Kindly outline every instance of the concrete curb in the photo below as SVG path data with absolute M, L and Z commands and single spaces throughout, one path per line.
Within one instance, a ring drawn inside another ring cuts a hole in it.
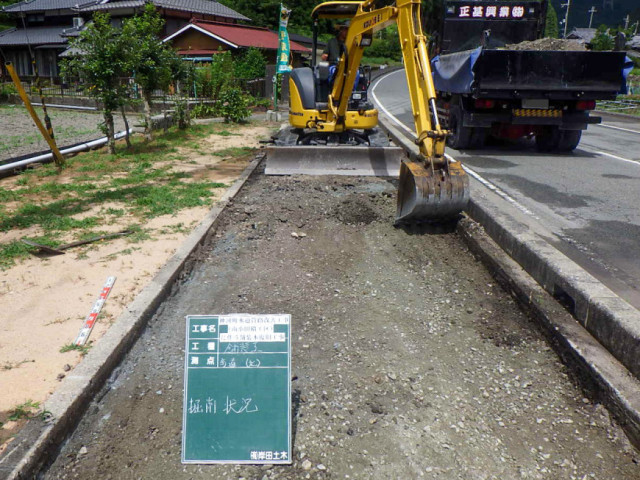
M 640 312 L 619 297 L 587 272 L 549 244 L 537 230 L 533 231 L 515 209 L 473 180 L 475 188 L 466 213 L 483 228 L 470 221 L 462 221 L 459 226 L 462 235 L 508 289 L 533 312 L 559 349 L 559 353 L 589 379 L 588 386 L 595 390 L 636 447 L 640 448 L 640 357 Z M 381 114 L 380 123 L 394 141 L 414 158 L 419 149 L 398 130 L 387 116 Z M 554 299 L 563 302 L 568 310 L 563 309 Z M 481 231 L 489 237 L 476 235 Z M 510 259 L 504 257 L 506 251 Z
M 153 279 L 137 296 L 84 359 L 63 382 L 51 397 L 44 403 L 44 410 L 50 412 L 52 419 L 45 423 L 31 420 L 0 457 L 0 478 L 11 480 L 34 478 L 48 459 L 53 457 L 60 445 L 75 427 L 94 396 L 103 385 L 137 338 L 162 301 L 168 296 L 175 280 L 179 277 L 188 258 L 203 242 L 209 231 L 214 228 L 222 211 L 238 193 L 265 156 L 261 151 L 256 157 L 195 229 Z

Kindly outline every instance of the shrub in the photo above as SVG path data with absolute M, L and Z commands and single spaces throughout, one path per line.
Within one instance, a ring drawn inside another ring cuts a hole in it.
M 191 117 L 196 118 L 208 118 L 216 116 L 216 110 L 213 104 L 197 104 L 192 108 L 191 113 Z
M 251 112 L 248 106 L 248 101 L 246 97 L 240 89 L 236 87 L 230 87 L 223 91 L 220 96 L 220 113 L 224 118 L 226 122 L 240 123 L 245 121 L 250 116 Z
M 245 51 L 234 63 L 235 77 L 238 79 L 247 80 L 265 77 L 266 60 L 262 53 L 257 49 L 252 47 Z
M 0 101 L 6 101 L 8 100 L 10 95 L 15 94 L 17 94 L 17 90 L 15 86 L 11 83 L 5 83 L 0 85 Z
M 195 75 L 197 94 L 198 97 L 204 97 L 216 100 L 218 99 L 223 89 L 234 83 L 234 65 L 230 52 L 225 52 L 214 55 L 211 63 L 207 66 L 198 68 Z

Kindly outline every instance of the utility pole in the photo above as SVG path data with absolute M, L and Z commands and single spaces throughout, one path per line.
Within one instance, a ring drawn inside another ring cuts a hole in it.
M 593 27 L 592 26 L 593 17 L 594 13 L 597 13 L 597 11 L 595 8 L 595 6 L 592 6 L 588 13 L 590 13 L 590 15 L 589 28 Z
M 571 0 L 567 0 L 567 4 L 561 4 L 562 8 L 566 7 L 566 12 L 564 22 L 564 27 L 563 38 L 566 38 L 567 34 L 568 25 L 568 21 L 571 4 Z
M 627 30 L 629 25 L 630 20 L 630 16 L 628 13 L 627 16 L 625 18 L 625 25 L 624 29 Z

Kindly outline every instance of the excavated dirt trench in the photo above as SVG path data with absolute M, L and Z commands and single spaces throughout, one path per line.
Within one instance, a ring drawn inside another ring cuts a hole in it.
M 395 204 L 395 183 L 379 178 L 319 177 L 266 177 L 259 170 L 250 180 L 194 260 L 191 267 L 102 392 L 45 476 L 49 479 L 91 478 L 252 479 L 349 478 L 353 479 L 420 478 L 457 479 L 640 479 L 637 454 L 629 447 L 620 429 L 611 423 L 605 409 L 584 397 L 537 329 L 466 248 L 459 237 L 446 228 L 408 231 L 392 227 Z M 292 317 L 292 368 L 294 459 L 292 466 L 180 465 L 185 315 L 232 313 L 290 313 Z

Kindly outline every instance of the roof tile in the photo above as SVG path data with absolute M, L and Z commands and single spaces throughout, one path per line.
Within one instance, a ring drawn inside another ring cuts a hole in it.
M 250 20 L 250 19 L 214 0 L 150 0 L 158 7 L 182 11 L 212 15 L 239 20 Z M 80 11 L 87 12 L 105 10 L 111 10 L 119 8 L 132 8 L 141 6 L 145 4 L 145 0 L 124 0 L 122 1 L 110 1 L 106 3 L 98 4 L 90 4 L 79 8 Z M 51 0 L 40 0 L 43 1 L 53 1 Z
M 53 27 L 32 27 L 27 29 L 21 28 L 18 29 L 14 28 L 0 32 L 0 46 L 38 45 L 51 44 L 66 44 L 68 39 L 64 37 L 65 30 L 73 30 L 73 27 L 65 27 L 55 26 Z
M 215 22 L 195 21 L 189 26 L 204 30 L 228 43 L 243 47 L 252 47 L 277 50 L 278 46 L 278 34 L 265 28 L 244 26 Z M 304 52 L 309 52 L 309 49 L 295 42 L 290 41 L 290 45 L 291 51 Z

